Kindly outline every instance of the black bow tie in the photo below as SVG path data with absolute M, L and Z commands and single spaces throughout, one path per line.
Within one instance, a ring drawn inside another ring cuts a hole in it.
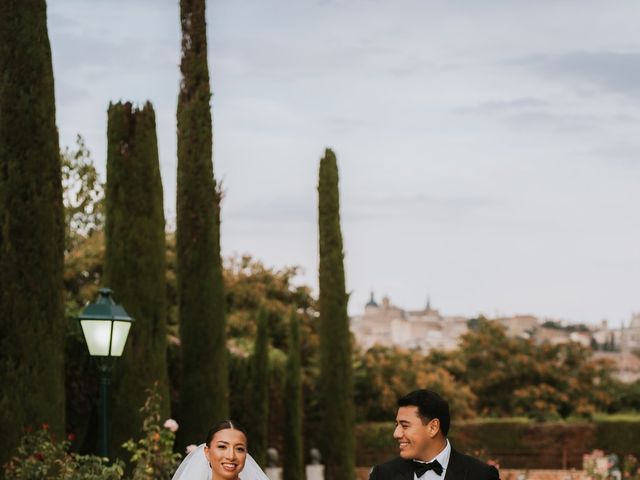
M 412 461 L 412 465 L 415 473 L 418 478 L 422 476 L 426 472 L 429 470 L 433 470 L 438 476 L 442 475 L 443 469 L 442 465 L 436 460 L 432 462 L 428 463 L 424 463 L 416 461 Z

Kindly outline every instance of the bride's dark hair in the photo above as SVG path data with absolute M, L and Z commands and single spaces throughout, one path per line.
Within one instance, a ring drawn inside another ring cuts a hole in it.
M 248 443 L 248 436 L 246 430 L 238 423 L 232 420 L 225 420 L 215 425 L 208 431 L 205 444 L 209 447 L 212 440 L 215 434 L 219 431 L 227 429 L 232 429 L 237 430 L 243 433 Z

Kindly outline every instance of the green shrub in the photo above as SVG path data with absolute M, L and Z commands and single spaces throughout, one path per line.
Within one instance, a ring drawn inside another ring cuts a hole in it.
M 470 454 L 486 458 L 499 459 L 502 468 L 582 468 L 583 454 L 596 449 L 600 449 L 615 453 L 621 458 L 629 455 L 640 457 L 640 421 L 556 422 L 538 423 L 532 422 L 524 423 L 519 419 L 512 421 L 504 419 L 489 420 L 484 419 L 480 421 L 454 422 L 449 437 L 453 446 L 462 452 Z M 393 437 L 393 423 L 360 423 L 356 429 L 357 444 L 356 461 L 359 466 L 369 466 L 380 463 L 397 455 L 397 445 Z M 549 449 L 550 444 L 557 446 Z

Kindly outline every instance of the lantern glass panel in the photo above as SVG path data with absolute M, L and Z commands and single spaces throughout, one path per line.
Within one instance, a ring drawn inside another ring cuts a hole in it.
M 81 325 L 89 351 L 91 356 L 109 356 L 109 345 L 111 333 L 111 320 L 81 320 Z
M 127 321 L 114 321 L 113 326 L 113 334 L 111 350 L 111 356 L 116 356 L 118 357 L 122 355 L 126 342 L 130 327 L 131 327 L 131 322 Z

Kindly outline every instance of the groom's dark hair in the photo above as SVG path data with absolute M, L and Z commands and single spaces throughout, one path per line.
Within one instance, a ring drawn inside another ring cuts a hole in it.
M 398 399 L 397 403 L 398 407 L 413 406 L 418 407 L 418 413 L 422 419 L 423 425 L 434 419 L 438 419 L 440 424 L 440 429 L 446 437 L 448 433 L 450 424 L 450 415 L 448 402 L 435 392 L 427 389 L 422 389 L 413 391 L 406 395 Z

